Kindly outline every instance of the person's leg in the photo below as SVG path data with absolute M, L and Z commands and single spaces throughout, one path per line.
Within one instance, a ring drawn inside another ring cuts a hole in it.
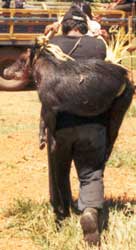
M 104 200 L 103 195 L 104 192 L 103 187 L 103 167 L 105 163 L 106 143 L 106 129 L 104 126 L 100 125 L 93 125 L 95 124 L 91 125 L 81 126 L 77 128 L 78 138 L 73 148 L 74 154 L 73 156 L 80 183 L 80 193 L 78 202 L 78 206 L 79 210 L 83 211 L 85 208 L 89 207 L 102 208 Z
M 2 7 L 5 8 L 10 8 L 10 4 L 11 0 L 7 0 L 3 1 L 4 3 Z
M 71 192 L 69 176 L 70 172 L 71 158 L 71 152 L 70 147 L 69 140 L 67 140 L 67 132 L 65 135 L 65 131 L 61 130 L 57 132 L 56 133 L 56 147 L 52 152 L 51 147 L 52 143 L 51 138 L 51 133 L 50 135 L 48 130 L 48 151 L 49 171 L 49 180 L 50 196 L 50 200 L 56 214 L 59 219 L 64 218 L 69 215 L 69 209 L 71 201 Z
M 103 176 L 103 170 L 105 162 L 106 150 L 106 128 L 101 125 L 85 125 L 87 126 L 78 127 L 77 130 L 77 141 L 74 145 L 74 160 L 78 175 L 80 183 L 80 190 L 78 202 L 78 209 L 84 213 L 81 217 L 81 224 L 83 231 L 85 240 L 90 244 L 99 244 L 99 221 L 98 223 L 99 212 L 103 207 L 104 199 Z

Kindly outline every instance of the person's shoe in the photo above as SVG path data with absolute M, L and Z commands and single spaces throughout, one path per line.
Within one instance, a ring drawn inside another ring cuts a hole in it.
M 98 210 L 94 208 L 86 208 L 84 211 L 82 216 L 81 217 L 80 222 L 83 232 L 84 236 L 84 240 L 90 245 L 98 245 L 100 242 L 100 237 L 98 221 Z

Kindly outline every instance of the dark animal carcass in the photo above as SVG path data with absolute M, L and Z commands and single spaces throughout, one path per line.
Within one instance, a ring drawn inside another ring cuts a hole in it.
M 85 60 L 81 62 L 74 61 L 70 60 L 64 61 L 66 62 L 57 59 L 50 53 L 44 48 L 38 55 L 33 66 L 33 76 L 37 85 L 39 97 L 42 104 L 41 117 L 41 126 L 40 133 L 41 145 L 41 149 L 44 145 L 45 137 L 44 135 L 45 125 L 53 131 L 55 126 L 55 117 L 58 112 L 65 111 L 81 116 L 96 116 L 108 110 L 112 110 L 112 114 L 115 112 L 111 109 L 113 102 L 127 90 L 127 92 L 129 88 L 129 96 L 126 101 L 126 105 L 124 105 L 124 114 L 129 106 L 130 102 L 131 102 L 133 93 L 132 86 L 127 76 L 127 70 L 120 66 L 109 62 L 105 62 L 101 60 L 95 59 Z M 120 124 L 123 118 L 123 115 L 121 119 Z
M 131 84 L 127 76 L 127 71 L 122 67 L 113 63 L 95 59 L 86 60 L 79 62 L 69 59 L 65 61 L 57 59 L 53 54 L 53 52 L 48 52 L 48 46 L 43 48 L 37 48 L 32 52 L 31 50 L 27 50 L 23 57 L 6 70 L 6 74 L 11 71 L 13 77 L 13 72 L 19 75 L 23 70 L 28 68 L 28 75 L 32 74 L 36 85 L 41 103 L 42 103 L 40 132 L 41 148 L 44 147 L 45 141 L 45 133 L 44 135 L 45 128 L 49 127 L 51 131 L 54 131 L 55 125 L 55 117 L 58 112 L 65 111 L 82 116 L 96 116 L 110 109 L 113 103 L 117 97 L 122 95 L 125 89 L 132 85 Z M 130 100 L 125 110 L 126 111 L 131 101 L 133 93 L 130 96 Z
M 40 99 L 47 109 L 55 113 L 62 111 L 67 111 L 74 114 L 82 116 L 89 116 L 98 115 L 108 109 L 116 96 L 120 95 L 128 81 L 127 75 L 127 71 L 122 67 L 111 63 L 96 59 L 86 60 L 88 61 L 78 62 L 69 60 L 65 62 L 58 60 L 53 56 L 45 51 L 44 50 L 36 61 L 33 67 L 33 75 L 37 86 Z

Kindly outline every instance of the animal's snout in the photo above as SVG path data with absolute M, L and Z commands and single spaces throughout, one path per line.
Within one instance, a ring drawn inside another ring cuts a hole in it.
M 7 68 L 5 68 L 3 72 L 3 76 L 7 79 L 11 79 L 14 78 L 14 73 L 10 70 Z

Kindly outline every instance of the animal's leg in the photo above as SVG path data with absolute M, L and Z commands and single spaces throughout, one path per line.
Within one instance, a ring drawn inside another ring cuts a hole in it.
M 47 140 L 47 128 L 49 128 L 52 134 L 52 144 L 51 148 L 52 152 L 54 150 L 56 145 L 55 134 L 56 121 L 56 117 L 54 113 L 52 112 L 47 112 L 43 104 L 41 108 L 40 121 L 39 132 L 39 136 L 40 146 L 39 144 L 40 149 L 42 149 L 46 146 Z
M 39 131 L 39 147 L 41 150 L 46 146 L 47 140 L 47 126 L 45 118 L 46 113 L 45 115 L 45 111 L 43 105 L 41 108 L 40 122 Z
M 47 130 L 48 142 L 47 144 L 48 160 L 49 181 L 49 185 L 50 201 L 53 207 L 55 213 L 57 217 L 62 218 L 63 218 L 64 211 L 63 210 L 63 203 L 59 188 L 57 180 L 56 167 L 56 154 L 55 150 L 56 149 L 52 150 L 52 144 L 54 139 L 53 138 L 51 133 L 48 128 Z
M 49 185 L 50 197 L 50 201 L 53 207 L 55 213 L 57 217 L 57 219 L 62 219 L 69 215 L 69 208 L 71 204 L 72 197 L 71 192 L 70 182 L 69 178 L 71 161 L 71 156 L 69 152 L 69 150 L 65 151 L 62 141 L 60 141 L 62 138 L 59 139 L 57 136 L 57 145 L 59 142 L 59 147 L 57 147 L 53 150 L 52 151 L 52 146 L 53 140 L 51 132 L 48 129 L 48 134 L 47 132 L 48 138 L 47 149 L 48 149 L 49 177 Z
M 50 137 L 52 138 L 51 149 L 52 152 L 55 150 L 56 146 L 55 132 L 56 124 L 56 115 L 52 112 L 48 112 L 50 113 L 46 114 L 46 119 L 47 127 L 48 127 L 50 131 L 52 136 Z
M 124 93 L 119 97 L 115 99 L 109 111 L 108 117 L 109 116 L 107 127 L 107 133 L 108 131 L 107 138 L 108 136 L 107 149 L 107 159 L 109 158 L 113 148 L 113 146 L 115 142 L 118 135 L 119 129 L 123 121 L 125 114 L 129 107 L 131 103 L 134 92 L 134 89 L 130 82 L 128 80 Z

